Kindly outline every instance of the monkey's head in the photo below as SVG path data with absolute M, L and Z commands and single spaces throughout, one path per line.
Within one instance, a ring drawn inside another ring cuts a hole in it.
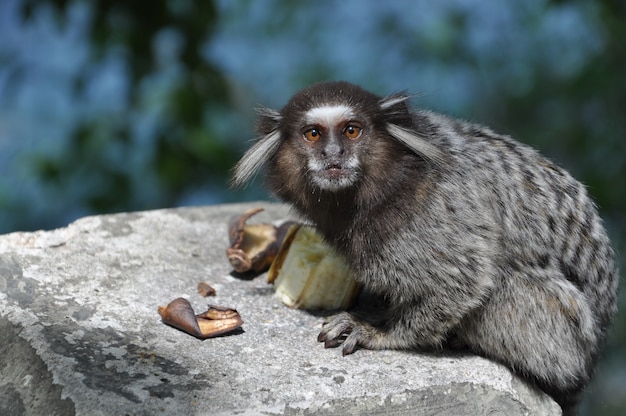
M 262 166 L 266 166 L 270 187 L 278 196 L 291 202 L 314 195 L 318 200 L 322 194 L 337 194 L 352 192 L 363 186 L 379 186 L 394 175 L 394 165 L 406 156 L 423 160 L 437 160 L 441 158 L 439 150 L 427 141 L 415 126 L 415 119 L 407 105 L 408 95 L 396 94 L 383 98 L 347 82 L 326 82 L 313 85 L 300 91 L 279 111 L 265 109 L 261 111 L 257 127 L 259 138 L 238 163 L 234 171 L 233 184 L 240 185 L 249 180 Z

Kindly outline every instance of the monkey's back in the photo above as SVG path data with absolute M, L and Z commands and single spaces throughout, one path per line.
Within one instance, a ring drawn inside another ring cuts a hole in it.
M 598 325 L 604 330 L 615 310 L 616 290 L 618 275 L 610 242 L 595 205 L 584 186 L 563 169 L 556 165 L 533 149 L 506 136 L 499 135 L 486 128 L 459 122 L 457 128 L 465 143 L 460 150 L 468 173 L 475 172 L 482 196 L 489 200 L 493 213 L 502 229 L 500 238 L 501 247 L 509 261 L 518 262 L 510 266 L 536 266 L 540 268 L 555 266 L 562 271 L 564 277 L 578 289 L 584 292 L 590 301 L 598 306 Z
M 485 307 L 466 320 L 465 327 L 460 332 L 467 342 L 488 355 L 506 361 L 510 357 L 508 364 L 538 378 L 557 392 L 574 391 L 587 382 L 616 308 L 618 277 L 611 245 L 596 208 L 583 185 L 566 172 L 531 148 L 479 126 L 457 121 L 447 121 L 456 134 L 448 135 L 448 148 L 452 164 L 464 183 L 458 186 L 459 191 L 467 193 L 489 210 L 499 231 L 496 250 L 498 275 L 493 292 Z

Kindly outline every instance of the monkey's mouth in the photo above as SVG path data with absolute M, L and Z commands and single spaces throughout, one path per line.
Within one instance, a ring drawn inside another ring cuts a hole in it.
M 319 188 L 334 191 L 348 187 L 354 184 L 358 176 L 358 172 L 356 168 L 339 163 L 328 163 L 321 169 L 313 171 L 313 181 Z
M 333 164 L 328 164 L 323 170 L 323 174 L 329 177 L 330 178 L 339 178 L 344 175 L 348 173 L 350 169 L 345 169 L 341 164 L 337 163 L 331 163 Z

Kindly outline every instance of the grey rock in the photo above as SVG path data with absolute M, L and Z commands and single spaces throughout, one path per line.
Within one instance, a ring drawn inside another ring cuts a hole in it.
M 344 358 L 339 350 L 325 349 L 316 340 L 324 314 L 288 309 L 277 300 L 263 275 L 250 280 L 235 276 L 224 254 L 227 243 L 226 220 L 252 206 L 264 206 L 267 210 L 255 217 L 255 221 L 273 221 L 290 217 L 290 211 L 283 205 L 260 203 L 163 210 L 83 218 L 59 230 L 0 235 L 0 414 L 15 415 L 226 415 L 230 414 L 343 415 L 357 414 L 560 415 L 560 409 L 548 396 L 526 384 L 504 367 L 479 357 L 445 352 L 434 354 L 363 350 Z M 199 313 L 209 304 L 236 307 L 244 321 L 242 333 L 201 341 L 162 323 L 156 308 L 182 296 L 188 299 Z M 207 281 L 217 289 L 217 297 L 203 298 L 195 292 L 199 281 Z

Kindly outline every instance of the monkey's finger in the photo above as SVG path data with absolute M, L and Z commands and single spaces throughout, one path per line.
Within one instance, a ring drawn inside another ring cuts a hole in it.
M 327 330 L 323 330 L 318 334 L 317 341 L 320 342 L 326 342 L 335 339 L 343 341 L 342 340 L 348 335 L 340 333 L 336 336 L 331 336 L 328 332 Z
M 351 354 L 355 352 L 356 348 L 357 347 L 343 347 L 342 352 L 342 356 L 350 355 Z
M 352 331 L 352 327 L 340 326 L 333 326 L 335 327 L 324 328 L 318 336 L 318 342 L 325 342 L 329 340 L 340 339 L 344 338 Z
M 353 322 L 352 316 L 347 312 L 343 312 L 338 314 L 327 317 L 323 322 L 322 327 L 344 325 L 344 326 L 349 325 Z
M 329 316 L 325 318 L 322 324 L 323 329 L 326 326 L 339 318 L 340 318 L 341 314 L 337 314 L 335 315 Z
M 327 348 L 335 348 L 342 344 L 343 340 L 342 338 L 338 338 L 334 339 L 324 340 L 324 347 Z
M 358 348 L 359 344 L 358 339 L 356 336 L 352 336 L 352 333 L 351 335 L 347 337 L 343 344 L 342 352 L 342 356 L 350 355 L 351 354 L 355 352 Z

